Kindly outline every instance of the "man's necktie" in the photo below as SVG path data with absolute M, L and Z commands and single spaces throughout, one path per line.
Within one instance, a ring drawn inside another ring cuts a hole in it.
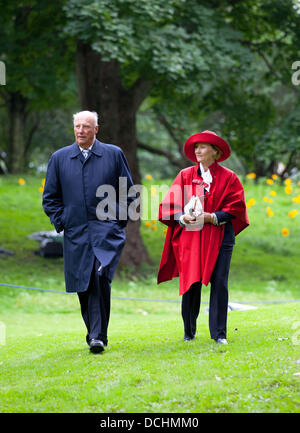
M 87 149 L 83 149 L 82 152 L 85 159 L 87 159 L 87 158 L 89 154 L 89 150 Z

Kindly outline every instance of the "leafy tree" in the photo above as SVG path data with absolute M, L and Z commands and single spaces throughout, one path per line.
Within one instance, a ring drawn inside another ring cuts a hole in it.
M 41 119 L 40 112 L 53 107 L 59 107 L 68 100 L 68 89 L 66 82 L 70 73 L 70 67 L 71 59 L 68 48 L 68 41 L 59 37 L 60 31 L 64 24 L 64 15 L 62 11 L 63 1 L 49 2 L 45 0 L 28 0 L 24 2 L 13 0 L 1 5 L 0 28 L 0 59 L 5 63 L 7 72 L 6 85 L 0 87 L 0 96 L 5 105 L 7 122 L 7 128 L 5 128 L 6 140 L 5 149 L 9 157 L 8 165 L 11 172 L 20 172 L 24 170 L 32 139 L 38 128 Z
M 233 149 L 240 158 L 245 170 L 256 172 L 258 176 L 263 176 L 276 172 L 279 162 L 287 163 L 283 175 L 299 163 L 299 151 L 297 123 L 299 91 L 291 82 L 291 64 L 297 59 L 299 40 L 299 8 L 291 1 L 263 1 L 226 2 L 214 2 L 214 7 L 218 7 L 225 21 L 231 23 L 232 27 L 240 32 L 240 43 L 249 49 L 252 55 L 248 54 L 245 60 L 245 65 L 239 69 L 231 68 L 221 72 L 219 79 L 212 79 L 206 82 L 205 89 L 191 91 L 191 95 L 184 91 L 176 97 L 173 91 L 172 98 L 160 98 L 154 109 L 174 139 L 174 149 L 177 154 L 178 143 L 182 149 L 185 137 L 193 130 L 212 129 L 228 138 Z M 141 148 L 150 150 L 158 154 L 164 154 L 171 162 L 170 151 L 164 151 L 156 145 L 150 147 L 140 143 Z M 182 156 L 173 162 L 178 165 L 186 163 Z
M 257 72 L 245 93 L 245 110 L 243 110 L 248 121 L 241 120 L 240 124 L 233 128 L 236 138 L 235 143 L 239 146 L 242 142 L 242 136 L 247 137 L 249 151 L 252 151 L 252 156 L 246 152 L 248 167 L 253 169 L 257 172 L 258 176 L 270 174 L 276 170 L 279 162 L 285 162 L 286 168 L 282 174 L 283 176 L 293 167 L 299 166 L 300 158 L 300 142 L 298 138 L 300 133 L 300 125 L 297 120 L 299 113 L 299 89 L 292 82 L 292 63 L 299 58 L 300 28 L 300 5 L 298 1 L 272 0 L 251 2 L 247 0 L 242 2 L 238 2 L 230 9 L 230 15 L 234 28 L 243 32 L 243 44 L 249 47 L 254 55 L 254 62 Z M 256 127 L 248 134 L 244 134 L 251 125 Z M 241 97 L 234 100 L 237 111 Z M 232 115 L 231 119 L 237 120 L 239 116 Z M 228 128 L 231 128 L 230 115 Z

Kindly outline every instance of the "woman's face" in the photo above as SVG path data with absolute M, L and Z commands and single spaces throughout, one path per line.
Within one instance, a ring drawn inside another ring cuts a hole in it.
M 198 162 L 208 166 L 215 162 L 216 151 L 210 144 L 206 143 L 196 143 L 195 146 L 195 153 L 197 161 Z

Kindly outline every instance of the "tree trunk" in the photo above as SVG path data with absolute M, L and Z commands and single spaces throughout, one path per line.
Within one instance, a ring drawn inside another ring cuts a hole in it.
M 122 148 L 128 161 L 135 184 L 141 184 L 141 177 L 139 171 L 137 155 L 136 120 L 136 114 L 139 106 L 149 92 L 151 84 L 139 79 L 131 88 L 125 89 L 122 82 L 119 63 L 114 60 L 107 62 L 103 61 L 100 54 L 92 50 L 89 45 L 79 42 L 77 46 L 77 70 L 79 97 L 82 110 L 96 111 L 99 116 L 99 128 L 98 137 L 101 141 L 115 144 Z M 127 228 L 127 241 L 121 259 L 121 264 L 132 266 L 136 266 L 149 261 L 149 257 L 140 234 L 140 220 L 135 222 L 129 221 Z
M 25 132 L 26 110 L 27 100 L 18 92 L 14 93 L 11 93 L 9 99 L 9 141 L 10 145 L 9 150 L 9 157 L 8 164 L 9 172 L 14 173 L 22 173 L 25 168 Z

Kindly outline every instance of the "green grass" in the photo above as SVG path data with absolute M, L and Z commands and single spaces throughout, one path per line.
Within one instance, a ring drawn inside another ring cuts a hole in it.
M 200 317 L 198 338 L 189 343 L 182 342 L 182 332 L 178 306 L 159 306 L 153 311 L 149 304 L 128 301 L 125 313 L 122 301 L 113 301 L 109 337 L 109 348 L 102 355 L 90 355 L 84 342 L 84 329 L 78 314 L 75 296 L 69 296 L 69 312 L 65 307 L 58 313 L 46 306 L 44 311 L 24 311 L 24 298 L 19 311 L 0 314 L 7 328 L 7 344 L 0 349 L 1 361 L 1 412 L 222 412 L 290 412 L 299 411 L 299 379 L 293 375 L 299 368 L 299 346 L 293 344 L 291 329 L 297 318 L 295 305 L 261 307 L 253 311 L 229 313 L 228 334 L 230 346 L 217 346 L 209 337 L 207 327 L 207 315 L 203 312 Z M 48 294 L 42 294 L 44 302 L 51 301 Z M 54 301 L 54 310 L 56 302 L 64 302 L 61 298 Z
M 255 305 L 257 309 L 246 311 L 231 311 L 228 315 L 228 346 L 218 346 L 210 339 L 206 309 L 210 288 L 203 287 L 203 302 L 199 319 L 197 339 L 188 343 L 182 342 L 183 330 L 179 302 L 152 302 L 115 299 L 121 297 L 179 301 L 177 279 L 157 286 L 156 274 L 164 239 L 162 225 L 154 223 L 155 231 L 142 224 L 142 234 L 153 262 L 141 275 L 135 273 L 130 280 L 124 278 L 127 273 L 122 268 L 112 285 L 112 309 L 109 330 L 109 346 L 102 355 L 91 355 L 85 342 L 85 331 L 76 295 L 39 292 L 0 286 L 0 412 L 150 412 L 154 413 L 239 412 L 300 412 L 299 390 L 300 378 L 293 374 L 300 371 L 299 303 L 255 303 L 259 301 L 288 301 L 300 298 L 299 215 L 290 220 L 287 212 L 300 206 L 292 202 L 292 198 L 300 193 L 295 186 L 292 195 L 285 195 L 282 185 L 269 186 L 262 182 L 258 186 L 247 180 L 246 186 L 246 199 L 255 198 L 255 205 L 249 208 L 250 226 L 237 237 L 230 274 L 230 300 Z M 0 178 L 0 224 L 1 246 L 13 250 L 15 256 L 0 258 L 0 283 L 12 284 L 64 291 L 63 259 L 43 259 L 33 253 L 39 244 L 26 237 L 34 231 L 53 229 L 41 208 L 40 179 L 25 176 L 26 184 L 20 187 L 15 176 Z M 277 192 L 272 205 L 263 201 L 263 197 L 268 196 L 271 189 Z M 280 232 L 284 226 L 290 229 L 290 236 L 284 238 Z M 268 205 L 273 209 L 274 215 L 271 219 L 265 212 Z M 144 184 L 149 188 L 151 181 Z

